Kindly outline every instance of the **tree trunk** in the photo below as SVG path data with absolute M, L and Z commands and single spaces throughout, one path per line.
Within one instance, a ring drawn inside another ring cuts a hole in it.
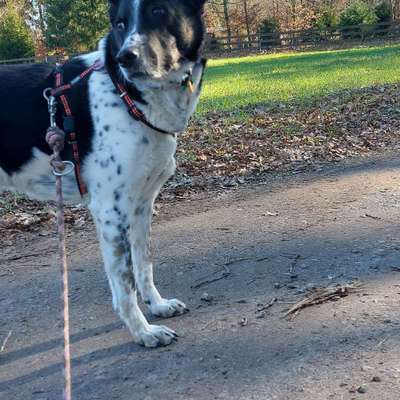
M 228 39 L 228 48 L 231 49 L 232 45 L 232 35 L 230 19 L 229 11 L 228 6 L 228 1 L 230 0 L 223 0 L 224 16 L 227 33 Z
M 43 1 L 41 0 L 42 1 L 38 1 L 39 22 L 42 37 L 44 37 L 45 33 L 45 29 L 44 14 L 44 8 Z
M 248 41 L 248 45 L 250 48 L 252 43 L 251 34 L 250 25 L 248 9 L 248 5 L 247 0 L 244 0 L 244 4 L 245 20 L 246 29 Z

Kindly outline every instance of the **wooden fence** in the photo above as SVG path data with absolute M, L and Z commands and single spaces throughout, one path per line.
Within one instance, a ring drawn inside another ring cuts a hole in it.
M 46 63 L 55 64 L 56 62 L 60 62 L 63 60 L 67 59 L 67 57 L 45 56 L 43 57 L 38 57 L 22 58 L 7 60 L 0 60 L 0 65 L 26 64 L 41 63 Z
M 264 34 L 260 33 L 256 34 L 226 37 L 228 36 L 214 36 L 208 38 L 207 51 L 211 56 L 216 56 L 220 53 L 222 54 L 240 52 L 264 52 L 280 50 L 290 50 L 319 48 L 344 47 L 348 44 L 373 42 L 377 40 L 400 40 L 400 22 L 394 22 L 392 23 L 382 23 L 374 25 L 360 25 L 343 27 L 331 28 L 324 30 L 315 29 L 297 30 Z
M 260 33 L 248 35 L 234 36 L 229 37 L 225 36 L 209 36 L 207 40 L 206 51 L 208 57 L 217 57 L 225 55 L 241 53 L 246 53 L 269 52 L 283 50 L 296 50 L 318 48 L 345 47 L 352 44 L 367 44 L 378 40 L 387 41 L 395 41 L 400 40 L 400 22 L 393 22 L 391 23 L 382 23 L 374 25 L 360 25 L 344 27 L 331 28 L 324 30 L 313 29 L 303 30 L 296 30 L 263 34 Z M 5 64 L 38 63 L 38 62 L 53 63 L 64 61 L 69 57 L 46 56 L 46 57 L 23 58 L 10 60 L 0 60 L 0 65 Z

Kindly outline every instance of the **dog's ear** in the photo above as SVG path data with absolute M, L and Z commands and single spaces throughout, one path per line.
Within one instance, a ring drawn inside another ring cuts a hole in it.
M 121 0 L 108 0 L 109 5 L 110 7 L 114 7 L 117 6 L 120 1 Z
M 118 5 L 120 0 L 108 0 L 109 8 L 109 16 L 112 23 L 114 20 L 117 8 Z

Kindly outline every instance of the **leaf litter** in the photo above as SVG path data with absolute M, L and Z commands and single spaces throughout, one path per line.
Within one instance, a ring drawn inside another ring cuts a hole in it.
M 327 162 L 337 162 L 350 157 L 365 155 L 371 152 L 395 148 L 400 145 L 400 83 L 354 90 L 347 90 L 304 103 L 266 105 L 240 111 L 212 113 L 196 117 L 189 127 L 188 132 L 181 136 L 177 154 L 178 168 L 176 176 L 167 183 L 160 196 L 160 202 L 190 198 L 192 194 L 209 190 L 235 188 L 244 183 L 261 181 L 270 172 L 281 171 L 297 173 Z M 0 196 L 0 244 L 11 244 L 14 235 L 28 232 L 45 233 L 53 228 L 55 219 L 54 204 L 29 200 L 22 196 L 6 193 Z M 91 219 L 86 207 L 66 207 L 66 221 L 68 225 L 79 228 Z

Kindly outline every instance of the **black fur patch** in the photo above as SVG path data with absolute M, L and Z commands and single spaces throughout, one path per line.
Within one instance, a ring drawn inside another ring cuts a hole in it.
M 106 59 L 109 72 L 119 68 L 116 59 L 121 50 L 125 50 L 138 56 L 129 68 L 129 73 L 133 76 L 151 73 L 145 67 L 152 66 L 159 71 L 161 67 L 165 76 L 169 72 L 176 62 L 186 61 L 197 62 L 200 58 L 205 39 L 204 10 L 205 0 L 137 0 L 137 8 L 131 0 L 111 0 L 110 5 L 110 17 L 113 28 L 108 37 L 107 46 L 110 57 Z M 128 38 L 134 34 L 145 37 L 145 42 L 137 46 L 131 44 L 127 47 Z M 175 54 L 177 48 L 179 55 Z
M 53 67 L 46 64 L 37 64 L 33 65 L 0 66 L 0 98 L 3 99 L 0 109 L 0 167 L 9 174 L 16 172 L 31 160 L 34 148 L 50 155 L 50 150 L 45 140 L 46 131 L 49 125 L 49 117 L 46 103 L 42 94 L 45 88 L 54 87 Z M 167 70 L 171 67 L 172 59 L 170 43 L 177 43 L 180 60 L 198 61 L 203 46 L 205 31 L 203 16 L 204 0 L 139 0 L 140 4 L 139 8 L 137 30 L 139 34 L 145 34 L 149 37 L 147 45 L 151 49 L 145 54 L 152 54 L 150 62 L 159 63 Z M 116 57 L 127 37 L 132 32 L 135 19 L 135 10 L 132 0 L 110 0 L 110 14 L 112 29 L 106 39 L 105 55 L 106 67 L 112 78 L 120 81 L 121 73 Z M 88 81 L 84 80 L 72 89 L 68 94 L 74 117 L 80 155 L 83 163 L 86 156 L 91 150 L 94 131 L 88 96 Z M 66 63 L 63 68 L 64 83 L 69 82 L 87 68 L 82 59 L 76 58 Z M 127 89 L 133 100 L 145 104 L 140 91 L 133 84 L 127 84 Z M 62 155 L 63 159 L 73 161 L 71 149 L 67 144 Z M 155 7 L 161 7 L 166 11 L 161 21 L 153 12 Z M 63 126 L 61 106 L 58 108 L 57 125 Z M 120 21 L 125 23 L 125 30 L 121 31 L 118 27 Z M 164 49 L 161 43 L 166 44 Z M 118 166 L 117 173 L 121 172 Z M 117 106 L 113 102 L 112 107 Z
M 0 98 L 3 99 L 0 109 L 0 167 L 10 174 L 17 171 L 31 160 L 33 149 L 36 148 L 47 154 L 51 152 L 45 140 L 46 131 L 49 126 L 49 117 L 46 103 L 42 93 L 47 87 L 54 87 L 54 77 L 52 73 L 53 67 L 49 65 L 36 64 L 34 65 L 0 66 Z M 90 150 L 93 133 L 93 126 L 89 108 L 87 82 L 83 82 L 68 93 L 75 119 L 75 124 L 82 161 Z M 80 59 L 74 59 L 63 67 L 64 75 L 64 81 L 69 82 L 87 68 Z M 62 155 L 63 159 L 72 161 L 73 159 L 70 146 L 66 145 Z M 58 113 L 58 125 L 63 127 L 62 110 L 59 106 Z

